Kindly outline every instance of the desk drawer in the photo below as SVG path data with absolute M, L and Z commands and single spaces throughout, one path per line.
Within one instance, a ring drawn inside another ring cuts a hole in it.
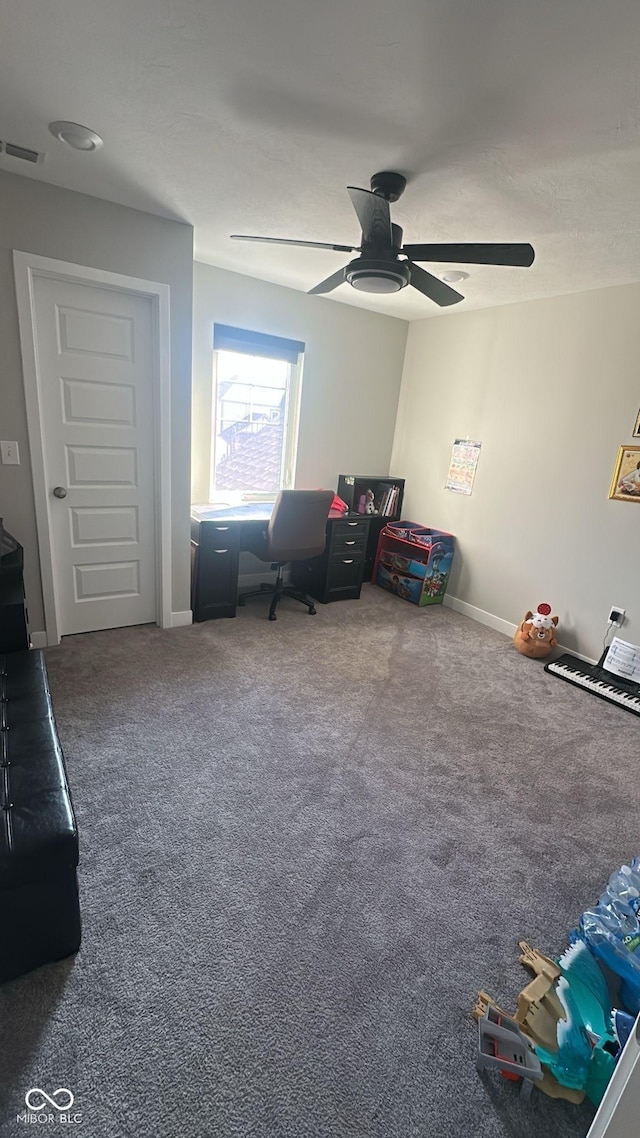
M 334 534 L 331 545 L 331 557 L 339 556 L 348 557 L 363 558 L 366 546 L 366 536 L 351 531 L 347 534 L 342 535 Z
M 222 521 L 206 521 L 201 523 L 199 539 L 195 537 L 206 550 L 216 549 L 223 549 L 235 552 L 240 550 L 241 527 L 237 524 L 229 524 Z
M 357 587 L 361 584 L 364 567 L 364 558 L 362 554 L 346 556 L 332 556 L 328 566 L 327 581 L 327 590 L 331 592 L 336 589 L 341 589 Z
M 326 554 L 306 561 L 293 562 L 291 568 L 291 576 L 293 584 L 302 591 L 307 593 L 324 604 L 333 601 L 345 599 L 355 599 L 359 598 L 365 563 L 364 548 L 357 553 Z
M 369 521 L 364 519 L 344 519 L 334 523 L 333 528 L 333 533 L 334 539 L 343 537 L 352 538 L 356 537 L 366 539 L 369 526 Z

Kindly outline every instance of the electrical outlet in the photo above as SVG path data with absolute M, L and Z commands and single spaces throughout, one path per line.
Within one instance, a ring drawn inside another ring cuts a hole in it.
M 18 444 L 16 441 L 0 441 L 0 453 L 2 464 L 12 464 L 19 465 L 20 463 Z
M 613 605 L 610 610 L 609 619 L 610 624 L 614 624 L 619 627 L 623 624 L 626 611 L 622 608 Z

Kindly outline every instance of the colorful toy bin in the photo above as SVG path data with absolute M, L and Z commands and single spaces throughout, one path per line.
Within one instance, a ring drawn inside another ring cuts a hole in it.
M 447 532 L 427 528 L 414 522 L 399 521 L 385 526 L 380 535 L 373 576 L 373 580 L 380 586 L 421 607 L 434 604 L 441 604 L 446 591 L 454 550 L 455 537 Z

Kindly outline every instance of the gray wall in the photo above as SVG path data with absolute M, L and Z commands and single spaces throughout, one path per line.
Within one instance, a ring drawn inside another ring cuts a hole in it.
M 194 269 L 193 485 L 193 502 L 208 501 L 212 432 L 212 334 L 214 321 L 304 341 L 305 349 L 295 483 L 298 488 L 336 487 L 338 474 L 347 472 L 388 473 L 408 325 L 403 321 L 196 262 Z
M 172 540 L 172 607 L 175 612 L 190 609 L 189 564 L 189 518 L 192 286 L 193 229 L 189 226 L 32 180 L 0 172 L 0 342 L 2 349 L 0 369 L 0 438 L 19 441 L 21 466 L 0 466 L 0 515 L 4 516 L 6 526 L 25 547 L 25 575 L 31 629 L 38 632 L 44 628 L 40 575 L 12 259 L 13 248 L 86 266 L 169 284 L 171 290 Z
M 640 504 L 607 499 L 619 445 L 640 444 L 631 436 L 640 403 L 640 283 L 420 321 L 410 326 L 392 463 L 407 476 L 406 514 L 419 522 L 453 532 L 458 540 L 449 593 L 476 609 L 515 624 L 541 601 L 548 601 L 559 618 L 559 642 L 593 659 L 600 655 L 610 604 L 625 607 L 628 619 L 619 635 L 640 644 Z M 452 443 L 458 435 L 483 442 L 472 496 L 460 496 L 444 490 Z

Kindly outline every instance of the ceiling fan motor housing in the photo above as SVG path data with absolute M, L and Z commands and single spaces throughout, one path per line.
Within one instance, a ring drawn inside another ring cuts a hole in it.
M 373 175 L 370 181 L 371 191 L 386 199 L 389 203 L 397 201 L 404 191 L 406 184 L 406 178 L 401 174 L 394 172 L 384 171 Z

